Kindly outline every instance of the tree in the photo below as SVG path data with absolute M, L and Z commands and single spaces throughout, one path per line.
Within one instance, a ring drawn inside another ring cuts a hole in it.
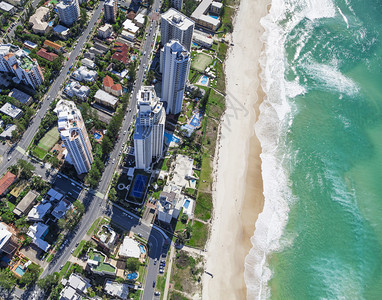
M 111 188 L 109 192 L 108 197 L 109 200 L 114 202 L 115 201 L 117 197 L 116 196 L 116 192 L 115 188 Z
M 90 287 L 89 287 L 87 291 L 87 295 L 92 298 L 96 297 L 95 296 L 95 293 L 93 289 Z
M 56 271 L 55 273 L 51 274 L 48 275 L 38 281 L 37 284 L 41 289 L 45 291 L 46 294 L 50 294 L 51 290 L 58 284 L 59 280 L 59 275 Z
M 37 264 L 33 263 L 30 265 L 29 265 L 27 270 L 23 276 L 21 277 L 20 282 L 21 284 L 28 285 L 34 284 L 37 280 L 40 274 L 41 270 L 41 269 Z
M 73 204 L 76 209 L 78 213 L 82 215 L 85 211 L 85 207 L 84 207 L 83 203 L 79 202 L 81 201 L 76 200 Z
M 110 153 L 113 148 L 113 144 L 110 139 L 107 135 L 105 135 L 102 140 L 101 144 L 103 156 L 104 154 L 105 156 Z
M 65 224 L 66 224 L 65 218 L 62 218 L 58 220 L 57 225 L 60 229 L 61 230 L 63 230 L 65 228 Z
M 26 179 L 30 179 L 32 176 L 35 169 L 35 167 L 30 163 L 22 159 L 19 159 L 17 163 L 17 166 L 18 164 L 20 171 L 21 169 L 20 177 Z
M 16 279 L 12 274 L 9 269 L 1 269 L 0 272 L 0 287 L 4 289 L 9 290 L 13 289 L 16 285 Z
M 10 211 L 6 211 L 5 213 L 1 215 L 1 217 L 2 221 L 8 224 L 12 223 L 14 220 L 14 214 Z
M 181 217 L 181 219 L 180 219 L 183 224 L 186 224 L 188 220 L 188 215 L 184 213 L 183 213 Z
M 126 267 L 129 271 L 134 272 L 135 272 L 139 269 L 140 263 L 138 258 L 135 258 L 131 257 L 127 259 L 126 263 Z
M 30 236 L 25 236 L 24 240 L 22 241 L 22 245 L 25 246 L 26 246 L 32 243 L 33 240 L 32 239 Z

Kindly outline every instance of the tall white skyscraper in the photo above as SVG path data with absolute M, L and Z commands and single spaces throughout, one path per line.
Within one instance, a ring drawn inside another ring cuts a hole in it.
M 79 4 L 78 0 L 62 0 L 56 5 L 60 21 L 66 25 L 70 26 L 71 25 L 77 20 L 80 14 L 80 11 Z
M 163 46 L 171 40 L 177 40 L 189 51 L 191 50 L 191 46 L 193 33 L 195 24 L 194 21 L 188 18 L 177 10 L 170 8 L 168 11 L 161 15 L 161 45 Z
M 153 158 L 161 157 L 163 153 L 164 134 L 166 115 L 163 106 L 163 104 L 158 97 L 157 97 L 153 86 L 142 86 L 137 96 L 138 97 L 137 102 L 138 110 L 135 125 L 134 140 L 136 169 L 147 169 L 150 167 Z
M 189 52 L 177 41 L 171 41 L 164 46 L 161 56 L 162 82 L 162 101 L 167 102 L 166 113 L 177 114 L 181 111 L 186 81 L 187 80 L 190 67 L 190 62 L 191 60 Z
M 35 89 L 44 82 L 44 77 L 42 72 L 37 61 L 28 56 L 26 52 L 21 49 L 17 46 L 10 44 L 2 44 L 0 47 L 0 71 L 3 72 L 12 73 L 21 81 L 31 86 Z
M 65 100 L 59 100 L 54 111 L 58 117 L 58 130 L 70 157 L 70 160 L 74 166 L 78 174 L 87 173 L 90 169 L 93 161 L 92 148 L 80 110 L 76 106 L 74 102 Z
M 116 22 L 117 14 L 117 0 L 106 0 L 104 3 L 104 13 L 105 13 L 104 17 L 107 22 L 115 23 Z

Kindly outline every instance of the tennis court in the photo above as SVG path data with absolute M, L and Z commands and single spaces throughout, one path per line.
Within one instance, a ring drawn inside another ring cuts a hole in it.
M 198 53 L 192 60 L 191 65 L 192 68 L 200 72 L 204 72 L 207 67 L 207 66 L 211 64 L 213 60 L 212 57 L 206 54 L 202 53 Z
M 144 193 L 146 184 L 148 177 L 144 175 L 140 174 L 137 174 L 134 181 L 131 193 L 130 194 L 131 197 L 140 198 L 142 198 Z
M 42 149 L 48 152 L 58 141 L 59 139 L 58 127 L 54 127 L 50 130 L 49 130 L 39 142 L 37 146 Z

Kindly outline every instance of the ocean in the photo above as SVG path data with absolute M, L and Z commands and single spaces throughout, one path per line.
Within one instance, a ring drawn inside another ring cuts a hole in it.
M 254 128 L 262 146 L 262 168 L 265 201 L 264 208 L 257 221 L 255 234 L 251 239 L 253 247 L 246 258 L 245 275 L 248 299 L 381 299 L 382 292 L 382 0 L 272 0 L 270 11 L 261 21 L 265 31 L 263 38 L 265 45 L 260 63 L 262 67 L 261 82 L 266 97 L 260 107 L 260 117 Z

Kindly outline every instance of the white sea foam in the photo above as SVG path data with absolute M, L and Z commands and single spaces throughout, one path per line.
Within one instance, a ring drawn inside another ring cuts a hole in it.
M 305 89 L 296 82 L 287 82 L 284 77 L 286 60 L 285 55 L 285 44 L 286 38 L 293 28 L 305 18 L 312 20 L 334 17 L 336 12 L 335 8 L 331 0 L 273 0 L 269 14 L 262 19 L 261 23 L 265 30 L 262 39 L 265 45 L 260 62 L 262 68 L 261 83 L 266 96 L 260 107 L 259 119 L 255 126 L 256 134 L 262 145 L 262 171 L 265 202 L 263 210 L 257 219 L 255 232 L 251 240 L 253 246 L 245 260 L 245 280 L 247 287 L 247 299 L 262 299 L 270 296 L 270 291 L 267 284 L 272 275 L 267 259 L 270 253 L 289 246 L 293 241 L 294 237 L 285 236 L 281 239 L 283 232 L 288 220 L 289 207 L 294 201 L 288 180 L 287 169 L 283 167 L 289 158 L 283 156 L 288 155 L 285 148 L 284 137 L 291 123 L 295 108 L 290 105 L 287 99 L 305 93 Z M 299 52 L 303 46 L 303 40 L 300 40 Z M 280 149 L 280 145 L 284 145 L 284 149 Z
M 302 66 L 313 78 L 317 82 L 322 85 L 325 90 L 329 90 L 345 94 L 349 96 L 352 96 L 358 93 L 359 88 L 355 82 L 350 78 L 341 73 L 338 69 L 335 61 L 329 65 L 316 63 L 316 62 L 307 61 L 306 63 L 302 64 Z
M 339 7 L 336 8 L 339 10 L 339 11 L 345 22 L 347 26 L 348 29 L 349 27 L 349 25 L 347 17 L 345 16 Z

